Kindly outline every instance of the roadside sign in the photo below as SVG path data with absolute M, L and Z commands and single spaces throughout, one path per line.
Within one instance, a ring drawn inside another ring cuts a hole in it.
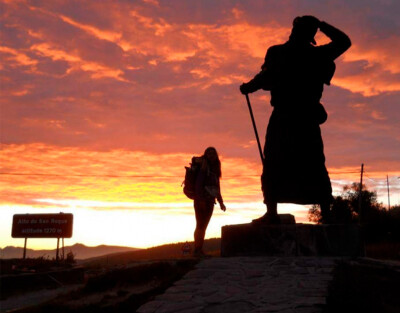
M 71 238 L 72 236 L 73 215 L 69 213 L 58 213 L 56 214 L 16 214 L 13 216 L 12 233 L 12 238 Z

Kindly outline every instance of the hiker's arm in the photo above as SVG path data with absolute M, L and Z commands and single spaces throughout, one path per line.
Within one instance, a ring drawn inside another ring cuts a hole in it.
M 349 49 L 351 45 L 351 41 L 349 37 L 345 33 L 331 25 L 325 22 L 321 21 L 319 25 L 319 30 L 332 40 L 330 43 L 319 47 L 319 49 L 323 50 L 328 56 L 330 58 L 333 60 L 340 56 L 342 54 L 348 49 Z
M 221 193 L 220 182 L 219 178 L 218 180 L 218 187 L 219 193 L 217 197 L 217 200 L 219 204 L 222 211 L 226 211 L 226 208 L 224 203 L 223 200 Z
M 271 48 L 269 48 L 266 54 L 264 62 L 262 66 L 261 65 L 261 70 L 252 80 L 247 83 L 243 83 L 240 87 L 240 90 L 242 94 L 246 94 L 254 92 L 260 89 L 269 90 L 270 90 L 271 84 L 271 74 L 269 68 L 270 68 L 272 52 L 271 53 Z

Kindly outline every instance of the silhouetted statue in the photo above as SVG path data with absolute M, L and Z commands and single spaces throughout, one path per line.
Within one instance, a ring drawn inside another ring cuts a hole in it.
M 336 28 L 311 16 L 303 16 L 294 18 L 292 31 L 288 41 L 283 44 L 270 47 L 267 52 L 260 72 L 249 82 L 241 85 L 240 89 L 243 94 L 254 92 L 260 89 L 269 90 L 271 94 L 271 104 L 274 108 L 268 125 L 264 150 L 263 172 L 261 177 L 264 202 L 267 206 L 267 213 L 254 222 L 279 223 L 279 218 L 277 214 L 277 203 L 320 204 L 323 222 L 329 222 L 329 211 L 332 198 L 332 189 L 325 163 L 321 133 L 319 125 L 326 121 L 327 115 L 320 101 L 324 84 L 329 85 L 335 70 L 334 60 L 343 53 L 352 45 L 348 36 Z M 329 44 L 317 46 L 314 37 L 318 29 L 332 40 Z
M 214 205 L 217 199 L 219 203 L 222 211 L 226 210 L 222 197 L 220 189 L 221 165 L 217 151 L 214 147 L 208 147 L 201 157 L 193 158 L 193 162 L 197 164 L 199 168 L 195 183 L 194 207 L 196 220 L 196 228 L 194 234 L 195 247 L 194 252 L 194 256 L 201 257 L 205 255 L 203 251 L 203 246 L 206 229 L 213 213 Z

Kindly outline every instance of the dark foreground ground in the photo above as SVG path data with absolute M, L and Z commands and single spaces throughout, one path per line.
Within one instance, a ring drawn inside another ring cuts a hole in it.
M 11 312 L 26 313 L 37 313 L 41 312 L 46 313 L 58 313 L 83 312 L 87 313 L 96 312 L 102 313 L 111 312 L 134 312 L 140 306 L 167 289 L 174 281 L 178 280 L 186 273 L 193 268 L 198 261 L 194 259 L 183 259 L 181 260 L 149 261 L 132 264 L 118 268 L 106 270 L 86 270 L 84 282 L 74 290 L 66 294 L 44 303 L 34 306 L 29 306 L 14 310 Z
M 191 257 L 190 253 L 183 253 L 182 248 L 185 243 L 175 243 L 136 251 L 110 254 L 105 256 L 78 261 L 74 266 L 69 263 L 40 258 L 23 260 L 19 259 L 12 259 L 0 260 L 0 312 L 66 312 L 134 312 L 137 307 L 150 300 L 156 295 L 162 293 L 177 280 L 194 267 L 198 260 Z M 220 238 L 205 240 L 205 248 L 214 256 L 219 255 Z M 45 299 L 53 299 L 60 294 L 65 294 L 54 300 Z
M 196 261 L 192 260 L 161 261 L 147 262 L 143 264 L 137 264 L 126 268 L 111 270 L 101 274 L 93 274 L 82 287 L 72 292 L 40 305 L 14 311 L 20 313 L 52 313 L 56 312 L 61 313 L 80 312 L 84 313 L 99 312 L 97 313 L 116 312 L 135 312 L 137 308 L 165 290 L 172 285 L 174 281 L 178 280 L 195 265 Z
M 327 313 L 348 312 L 379 313 L 377 312 L 390 313 L 400 313 L 400 262 L 378 261 L 374 259 L 361 258 L 339 263 L 334 271 L 333 279 L 330 283 L 326 310 Z
M 29 312 L 38 313 L 100 312 L 135 312 L 141 305 L 154 299 L 155 296 L 161 294 L 176 281 L 183 277 L 188 271 L 192 270 L 199 260 L 186 255 L 182 255 L 181 244 L 175 244 L 151 249 L 144 251 L 113 255 L 94 259 L 76 266 L 67 265 L 50 271 L 44 266 L 37 268 L 35 273 L 15 273 L 7 276 L 2 269 L 11 269 L 2 262 L 1 293 L 0 312 L 7 312 L 1 304 L 17 296 L 23 297 L 33 290 L 37 292 L 53 290 L 64 290 L 73 283 L 74 288 L 57 298 L 35 306 L 30 305 L 26 306 L 21 302 L 12 312 L 25 313 Z M 324 308 L 324 312 L 328 313 L 337 312 L 400 312 L 400 263 L 395 261 L 381 261 L 369 258 L 357 258 L 339 262 L 334 271 L 333 279 L 330 283 L 327 299 L 327 304 Z M 212 252 L 213 257 L 218 257 L 218 239 L 213 239 L 207 242 L 208 251 Z

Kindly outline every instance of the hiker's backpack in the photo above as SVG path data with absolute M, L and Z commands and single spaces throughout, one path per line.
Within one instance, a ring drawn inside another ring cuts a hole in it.
M 182 184 L 184 186 L 183 188 L 183 192 L 188 198 L 193 200 L 195 196 L 195 185 L 197 176 L 200 169 L 201 163 L 201 159 L 198 157 L 192 157 L 192 162 L 191 162 L 189 167 L 185 165 L 185 178 Z

